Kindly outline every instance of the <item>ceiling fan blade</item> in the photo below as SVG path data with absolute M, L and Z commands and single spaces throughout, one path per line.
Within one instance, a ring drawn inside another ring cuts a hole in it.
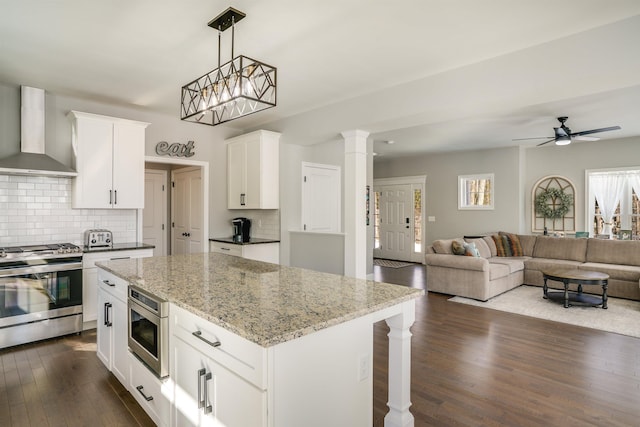
M 546 144 L 548 143 L 556 140 L 556 138 L 551 138 L 553 139 L 550 139 L 544 142 L 537 145 L 537 146 L 541 146 Z
M 544 137 L 536 137 L 526 138 L 512 139 L 512 141 L 532 140 L 535 139 L 542 139 L 555 138 L 553 137 L 546 136 Z
M 590 134 L 603 132 L 616 130 L 620 130 L 622 128 L 619 126 L 612 126 L 614 127 L 609 127 L 590 130 L 573 133 L 570 135 L 571 137 L 578 136 L 586 135 Z
M 578 136 L 573 137 L 572 139 L 578 141 L 597 141 L 601 139 L 597 137 L 583 136 L 578 135 Z

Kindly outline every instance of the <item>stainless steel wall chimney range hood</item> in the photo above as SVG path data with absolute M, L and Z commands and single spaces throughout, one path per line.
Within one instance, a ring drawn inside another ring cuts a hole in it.
M 36 88 L 21 86 L 21 152 L 0 160 L 0 174 L 60 177 L 77 177 L 77 172 L 45 154 L 45 90 Z

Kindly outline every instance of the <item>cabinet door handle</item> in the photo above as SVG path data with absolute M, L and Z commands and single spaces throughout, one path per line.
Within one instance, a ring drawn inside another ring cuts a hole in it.
M 147 396 L 143 391 L 143 387 L 144 386 L 140 385 L 136 387 L 136 389 L 143 397 L 147 402 L 153 400 L 153 396 Z
M 245 193 L 241 193 L 240 196 L 240 202 L 241 206 L 245 206 L 246 202 L 245 204 L 245 200 L 246 194 Z
M 202 336 L 202 332 L 200 331 L 195 331 L 197 332 L 192 332 L 192 335 L 201 340 L 209 345 L 213 347 L 217 347 L 221 346 L 221 342 L 219 341 L 212 342 L 203 337 Z
M 203 368 L 198 370 L 198 379 L 197 377 L 198 385 L 198 409 L 202 409 L 205 405 L 205 403 L 203 399 L 202 398 L 202 380 L 206 373 L 206 370 Z
M 209 372 L 204 376 L 204 396 L 203 400 L 204 408 L 204 414 L 208 414 L 212 412 L 212 404 L 206 405 L 209 400 L 208 393 L 208 389 L 207 382 L 212 379 L 212 374 L 213 373 Z
M 219 249 L 226 251 L 230 251 L 230 248 L 222 247 Z
M 117 190 L 114 190 L 114 205 L 117 204 Z
M 113 203 L 113 190 L 109 190 L 109 204 L 112 205 Z
M 109 282 L 109 280 L 103 280 L 103 283 L 111 287 L 115 287 L 117 285 L 114 283 Z
M 110 303 L 105 303 L 104 305 L 106 306 L 104 307 L 105 313 L 105 319 L 104 323 L 107 327 L 111 327 L 112 326 L 112 322 L 110 320 L 110 310 L 109 310 L 112 306 L 112 304 Z

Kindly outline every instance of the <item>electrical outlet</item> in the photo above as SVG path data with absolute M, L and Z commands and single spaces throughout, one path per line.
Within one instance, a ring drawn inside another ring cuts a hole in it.
M 359 357 L 358 364 L 358 381 L 362 381 L 366 380 L 369 376 L 370 372 L 370 354 L 364 354 Z

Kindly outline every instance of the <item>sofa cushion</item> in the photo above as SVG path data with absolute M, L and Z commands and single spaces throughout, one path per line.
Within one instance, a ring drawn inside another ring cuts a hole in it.
M 481 258 L 489 258 L 492 256 L 491 251 L 485 240 L 482 238 L 465 238 L 465 241 L 469 243 L 474 243 L 479 252 Z
M 545 236 L 537 236 L 533 256 L 536 258 L 549 259 L 566 260 L 582 262 L 585 262 L 587 249 L 587 239 L 561 238 Z
M 518 235 L 519 240 L 523 251 L 523 256 L 527 256 L 531 257 L 533 254 L 537 236 L 533 235 Z
M 565 260 L 557 259 L 535 258 L 531 258 L 524 261 L 525 267 L 528 270 L 534 270 L 541 271 L 554 269 L 561 268 L 577 268 L 582 263 L 578 261 Z
M 489 248 L 490 250 L 490 256 L 493 257 L 497 256 L 497 249 L 494 241 L 492 237 L 490 236 L 484 236 L 483 239 Z
M 517 258 L 509 257 L 511 258 L 503 257 L 495 257 L 488 260 L 490 264 L 499 264 L 508 266 L 511 273 L 518 271 L 524 270 L 524 258 Z
M 496 247 L 497 256 L 500 257 L 504 257 L 508 256 L 507 251 L 505 247 L 504 242 L 502 238 L 499 234 L 495 234 L 491 236 L 493 240 Z
M 495 263 L 489 263 L 489 279 L 492 280 L 498 279 L 510 275 L 510 269 L 508 265 Z
M 456 240 L 462 244 L 463 240 L 464 239 L 459 238 L 455 239 L 446 239 L 435 240 L 432 244 L 435 253 L 440 254 L 453 254 L 452 247 L 452 241 Z
M 584 240 L 588 241 L 587 248 L 586 262 L 613 264 L 621 264 L 635 266 L 640 266 L 640 241 L 623 241 L 595 239 Z
M 588 262 L 580 265 L 578 268 L 582 270 L 595 271 L 610 275 L 610 279 L 614 279 L 635 282 L 640 282 L 640 266 L 619 265 L 615 264 L 594 263 Z

